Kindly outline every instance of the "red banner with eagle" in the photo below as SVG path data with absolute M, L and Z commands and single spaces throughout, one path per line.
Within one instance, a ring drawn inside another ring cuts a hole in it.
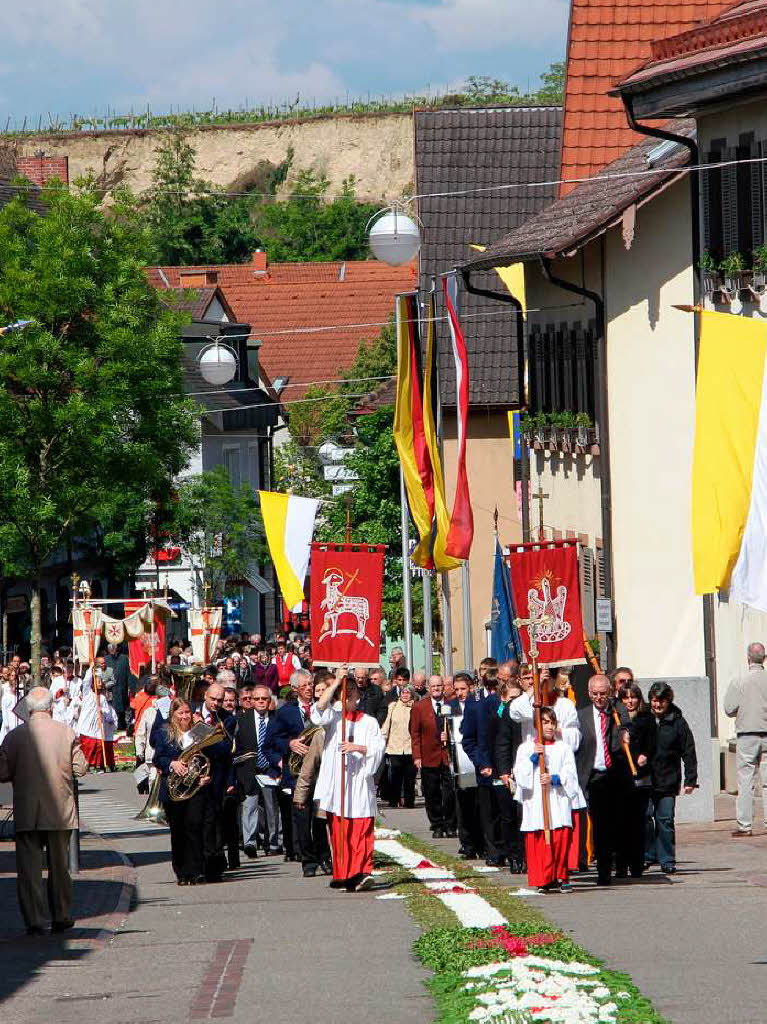
M 314 542 L 311 549 L 311 647 L 314 665 L 333 667 L 341 665 L 376 666 L 380 664 L 380 643 L 385 545 L 323 544 Z
M 539 664 L 572 664 L 585 662 L 584 655 L 577 549 L 577 541 L 543 541 L 543 542 L 512 546 L 509 556 L 509 562 L 515 609 L 520 620 L 544 620 L 536 631 Z M 519 632 L 525 654 L 529 659 L 530 639 L 528 629 L 522 626 Z

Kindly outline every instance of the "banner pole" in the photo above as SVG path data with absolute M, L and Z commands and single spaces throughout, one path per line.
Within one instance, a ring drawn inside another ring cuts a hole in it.
M 403 473 L 400 464 L 401 529 L 402 547 L 403 596 L 404 629 L 407 661 L 407 665 L 412 674 L 414 670 L 413 658 L 412 603 L 410 564 L 408 512 Z
M 423 635 L 424 643 L 425 666 L 427 677 L 431 675 L 433 671 L 433 647 L 432 624 L 432 598 L 431 575 L 430 571 L 426 570 L 423 573 L 423 607 L 424 629 Z
M 470 575 L 469 563 L 466 559 L 462 564 L 461 570 L 462 578 L 463 620 L 464 648 L 464 664 L 469 671 L 474 667 L 473 649 L 471 608 Z
M 449 572 L 443 571 L 441 575 L 441 601 L 443 645 L 443 672 L 447 675 L 453 675 L 452 638 L 452 621 Z M 440 382 L 439 361 L 438 354 L 435 360 L 436 401 L 436 429 L 440 461 L 444 471 L 445 462 L 444 453 L 444 432 Z M 432 290 L 435 290 L 435 279 L 432 279 Z M 435 340 L 436 338 L 436 324 L 435 326 Z

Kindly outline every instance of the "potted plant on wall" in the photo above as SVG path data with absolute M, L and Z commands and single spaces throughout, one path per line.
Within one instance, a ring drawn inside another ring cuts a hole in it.
M 759 294 L 764 293 L 767 286 L 767 244 L 762 244 L 752 251 L 753 261 L 752 287 L 755 292 Z
M 731 302 L 739 297 L 741 292 L 745 290 L 750 291 L 749 284 L 749 275 L 747 274 L 745 261 L 740 252 L 733 251 L 724 258 L 719 266 L 724 282 L 724 289 Z
M 701 272 L 703 291 L 704 295 L 709 297 L 715 302 L 715 294 L 721 289 L 721 285 L 718 262 L 710 250 L 706 250 L 701 257 L 699 265 Z
M 589 433 L 593 425 L 591 418 L 586 412 L 578 412 L 575 417 L 576 437 L 576 443 L 578 447 L 585 450 L 588 446 L 590 442 Z
M 576 425 L 576 418 L 574 413 L 570 411 L 564 411 L 555 414 L 555 421 L 557 446 L 564 451 L 571 451 L 573 447 L 574 433 Z
M 545 444 L 546 435 L 547 417 L 544 412 L 539 412 L 530 417 L 531 428 L 534 446 L 540 448 Z

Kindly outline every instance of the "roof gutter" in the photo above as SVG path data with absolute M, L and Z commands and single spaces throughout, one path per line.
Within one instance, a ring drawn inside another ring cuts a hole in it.
M 519 406 L 527 406 L 527 399 L 525 385 L 525 367 L 526 363 L 525 346 L 525 316 L 521 302 L 508 291 L 501 292 L 489 289 L 479 288 L 471 284 L 471 269 L 463 267 L 459 271 L 465 289 L 470 294 L 505 303 L 513 307 L 516 325 L 518 344 L 518 384 Z M 522 514 L 522 538 L 525 543 L 531 540 L 530 532 L 529 505 L 525 497 L 528 492 L 529 469 L 527 459 L 527 450 L 524 443 L 521 447 L 520 469 L 522 500 L 521 506 Z
M 714 737 L 718 736 L 718 712 L 717 689 L 716 644 L 714 601 L 712 593 L 703 596 L 703 623 L 705 668 L 710 684 L 711 730 Z M 700 276 L 699 271 L 701 255 L 700 212 L 700 174 L 694 170 L 690 175 L 691 227 L 693 284 L 693 305 L 697 307 L 700 303 Z M 699 148 L 696 140 L 655 127 L 642 124 L 635 117 L 633 107 L 633 96 L 621 94 L 629 125 L 635 131 L 644 135 L 675 142 L 684 146 L 690 151 L 691 165 L 695 169 L 699 164 Z M 699 318 L 696 314 L 693 318 L 694 324 L 694 344 L 696 377 L 699 357 L 700 331 Z
M 613 573 L 612 510 L 608 406 L 606 324 L 605 310 L 603 298 L 596 292 L 558 277 L 552 273 L 550 258 L 541 254 L 539 261 L 543 276 L 552 285 L 591 301 L 594 305 L 598 338 L 595 371 L 595 393 L 597 397 L 597 420 L 599 428 L 600 463 L 600 496 L 604 573 L 611 601 L 614 594 Z M 606 657 L 608 671 L 615 667 L 615 630 L 611 636 L 607 634 Z M 616 619 L 613 613 L 614 631 Z

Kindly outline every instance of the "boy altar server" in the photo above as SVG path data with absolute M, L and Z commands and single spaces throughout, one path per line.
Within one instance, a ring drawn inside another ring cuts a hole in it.
M 531 739 L 522 743 L 518 749 L 514 770 L 514 776 L 517 786 L 516 798 L 522 803 L 523 812 L 521 830 L 526 836 L 528 882 L 542 893 L 559 890 L 570 892 L 568 857 L 572 835 L 572 807 L 582 802 L 573 752 L 568 743 L 556 739 L 557 717 L 553 708 L 543 708 L 541 712 L 543 739 L 542 745 Z M 551 833 L 551 846 L 545 840 L 542 794 L 544 786 L 548 804 Z

